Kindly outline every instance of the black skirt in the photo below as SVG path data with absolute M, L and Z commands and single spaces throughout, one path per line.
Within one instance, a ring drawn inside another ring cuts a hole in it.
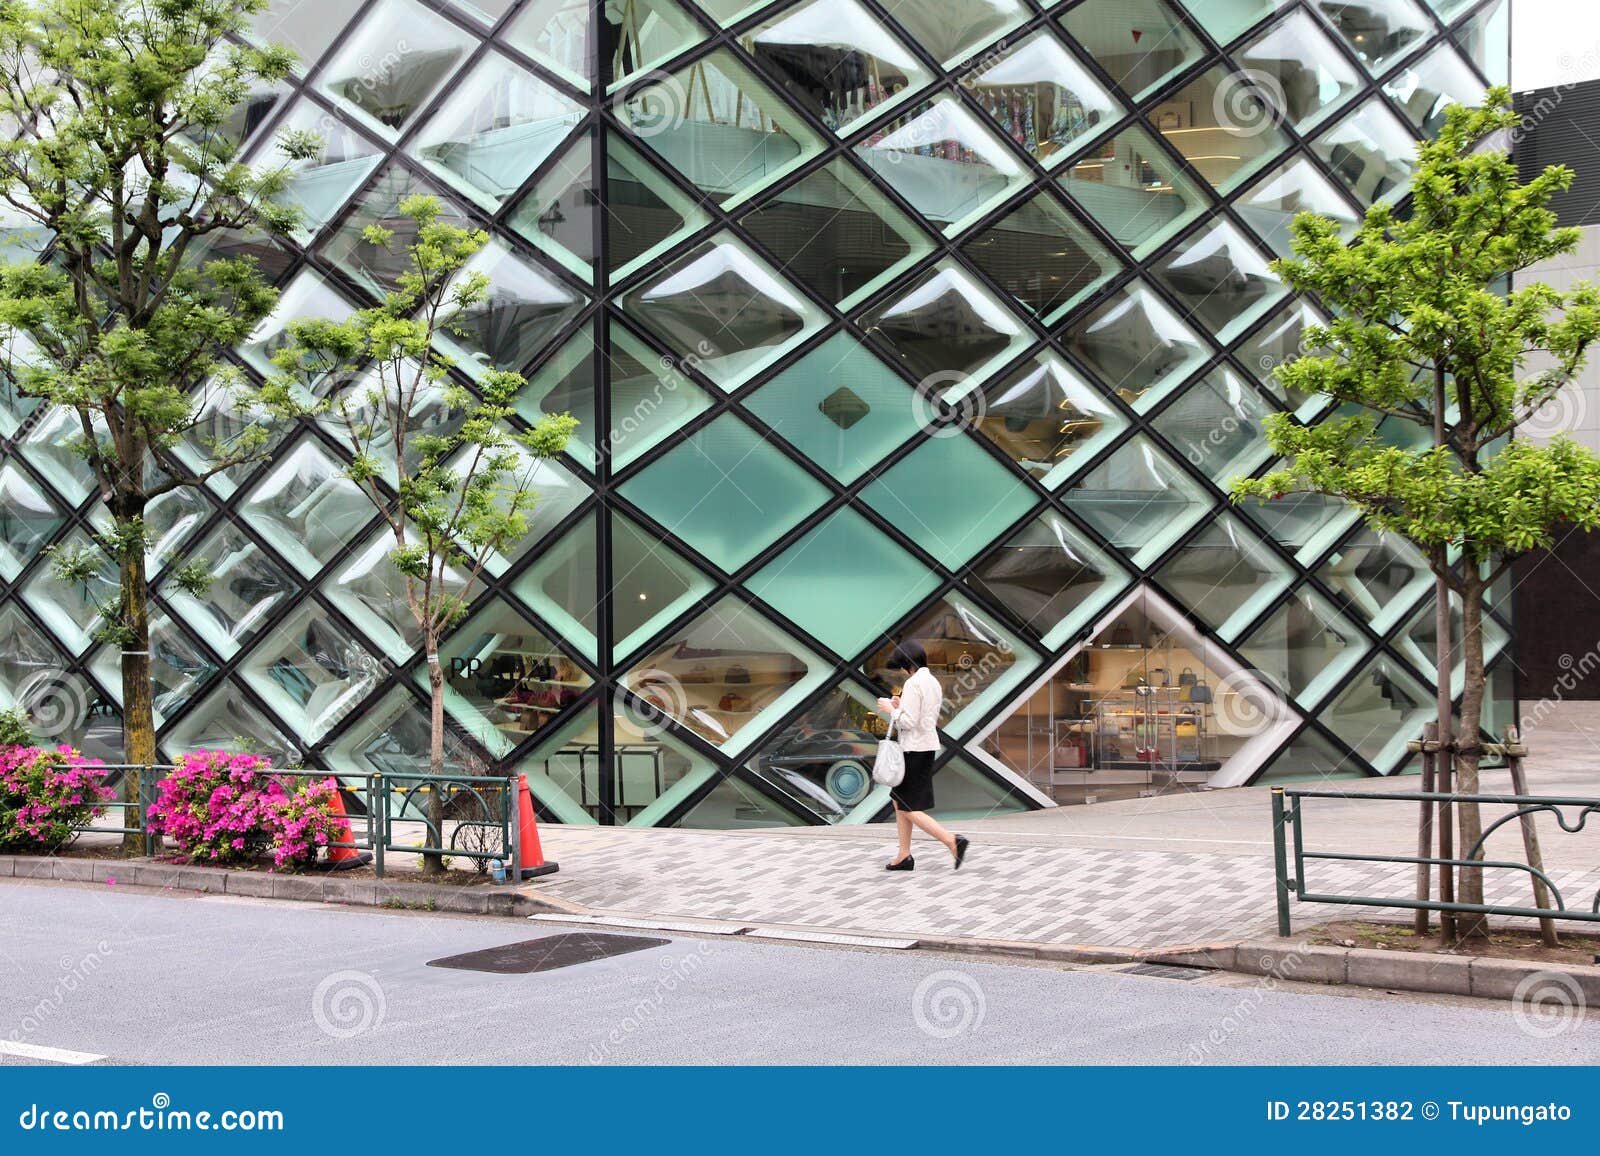
M 905 764 L 905 774 L 900 785 L 891 789 L 891 799 L 902 811 L 929 811 L 935 804 L 932 780 L 935 751 L 908 751 L 904 754 Z

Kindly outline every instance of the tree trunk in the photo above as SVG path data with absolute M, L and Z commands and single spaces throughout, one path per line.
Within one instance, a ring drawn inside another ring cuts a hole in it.
M 127 632 L 121 656 L 124 761 L 135 768 L 144 768 L 156 763 L 156 747 L 149 651 L 150 642 L 148 593 L 145 558 L 140 536 L 136 534 L 131 539 L 136 543 L 119 561 L 120 590 L 123 604 L 123 620 L 120 626 Z M 136 806 L 126 813 L 135 820 L 124 825 L 143 829 L 146 818 L 139 809 L 141 778 L 149 771 L 130 769 L 123 776 L 123 799 Z M 124 835 L 123 853 L 131 856 L 144 854 L 142 834 Z M 125 525 L 141 519 L 141 510 L 131 516 L 124 515 L 118 522 Z
M 1481 723 L 1485 694 L 1482 625 L 1484 587 L 1475 563 L 1468 558 L 1462 595 L 1463 611 L 1462 649 L 1465 671 L 1458 735 L 1457 791 L 1468 796 L 1479 792 L 1479 764 L 1481 760 Z M 1465 859 L 1482 834 L 1480 809 L 1477 803 L 1462 803 L 1457 805 L 1459 819 L 1460 855 Z M 1481 869 L 1463 868 L 1460 874 L 1460 902 L 1483 904 L 1483 873 Z M 1482 914 L 1464 913 L 1458 917 L 1458 935 L 1463 940 L 1487 941 L 1488 921 Z M 1449 678 L 1447 670 L 1440 677 Z
M 426 661 L 430 691 L 430 728 L 429 773 L 431 778 L 428 811 L 429 822 L 439 846 L 444 846 L 444 830 L 445 796 L 443 778 L 445 771 L 444 742 L 445 735 L 444 678 L 439 660 L 437 640 L 430 637 L 426 643 Z M 446 868 L 445 856 L 438 854 L 424 854 L 423 869 L 426 874 L 441 874 Z

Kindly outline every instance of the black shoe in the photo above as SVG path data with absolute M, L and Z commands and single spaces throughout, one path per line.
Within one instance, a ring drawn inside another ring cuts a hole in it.
M 910 871 L 914 869 L 914 859 L 911 855 L 907 855 L 906 857 L 900 860 L 886 864 L 885 869 L 889 871 Z
M 963 862 L 967 852 L 969 844 L 969 840 L 964 836 L 955 836 L 955 849 L 954 868 L 959 869 Z

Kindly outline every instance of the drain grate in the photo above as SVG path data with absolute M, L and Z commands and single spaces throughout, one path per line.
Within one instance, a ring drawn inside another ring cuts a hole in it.
M 1139 964 L 1123 969 L 1126 974 L 1130 974 L 1181 980 L 1192 980 L 1202 978 L 1213 973 L 1209 969 L 1179 965 L 1157 964 Z
M 429 961 L 426 966 L 501 974 L 523 974 L 548 971 L 665 945 L 670 940 L 650 937 L 615 935 L 599 935 L 579 932 L 553 935 Z

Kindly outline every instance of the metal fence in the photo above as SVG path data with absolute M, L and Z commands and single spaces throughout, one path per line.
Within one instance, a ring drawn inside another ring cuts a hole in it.
M 1600 892 L 1584 907 L 1571 906 L 1544 869 L 1538 855 L 1536 841 L 1528 840 L 1534 814 L 1553 813 L 1563 833 L 1581 832 L 1589 815 L 1600 810 L 1600 798 L 1433 792 L 1390 792 L 1356 793 L 1275 787 L 1271 790 L 1278 926 L 1280 936 L 1291 935 L 1290 896 L 1301 902 L 1536 918 L 1543 928 L 1556 918 L 1600 923 Z M 1511 807 L 1511 811 L 1487 824 L 1478 840 L 1459 857 L 1380 854 L 1305 850 L 1306 802 L 1315 799 L 1338 799 L 1348 802 L 1404 802 L 1438 806 L 1448 822 L 1448 808 L 1467 802 Z M 1490 870 L 1512 870 L 1528 874 L 1534 901 L 1531 906 L 1463 903 L 1451 897 L 1388 897 L 1316 891 L 1307 886 L 1307 864 L 1312 860 L 1414 865 L 1424 870 L 1430 867 Z M 1491 834 L 1515 820 L 1522 824 L 1531 862 L 1483 859 L 1485 843 Z

